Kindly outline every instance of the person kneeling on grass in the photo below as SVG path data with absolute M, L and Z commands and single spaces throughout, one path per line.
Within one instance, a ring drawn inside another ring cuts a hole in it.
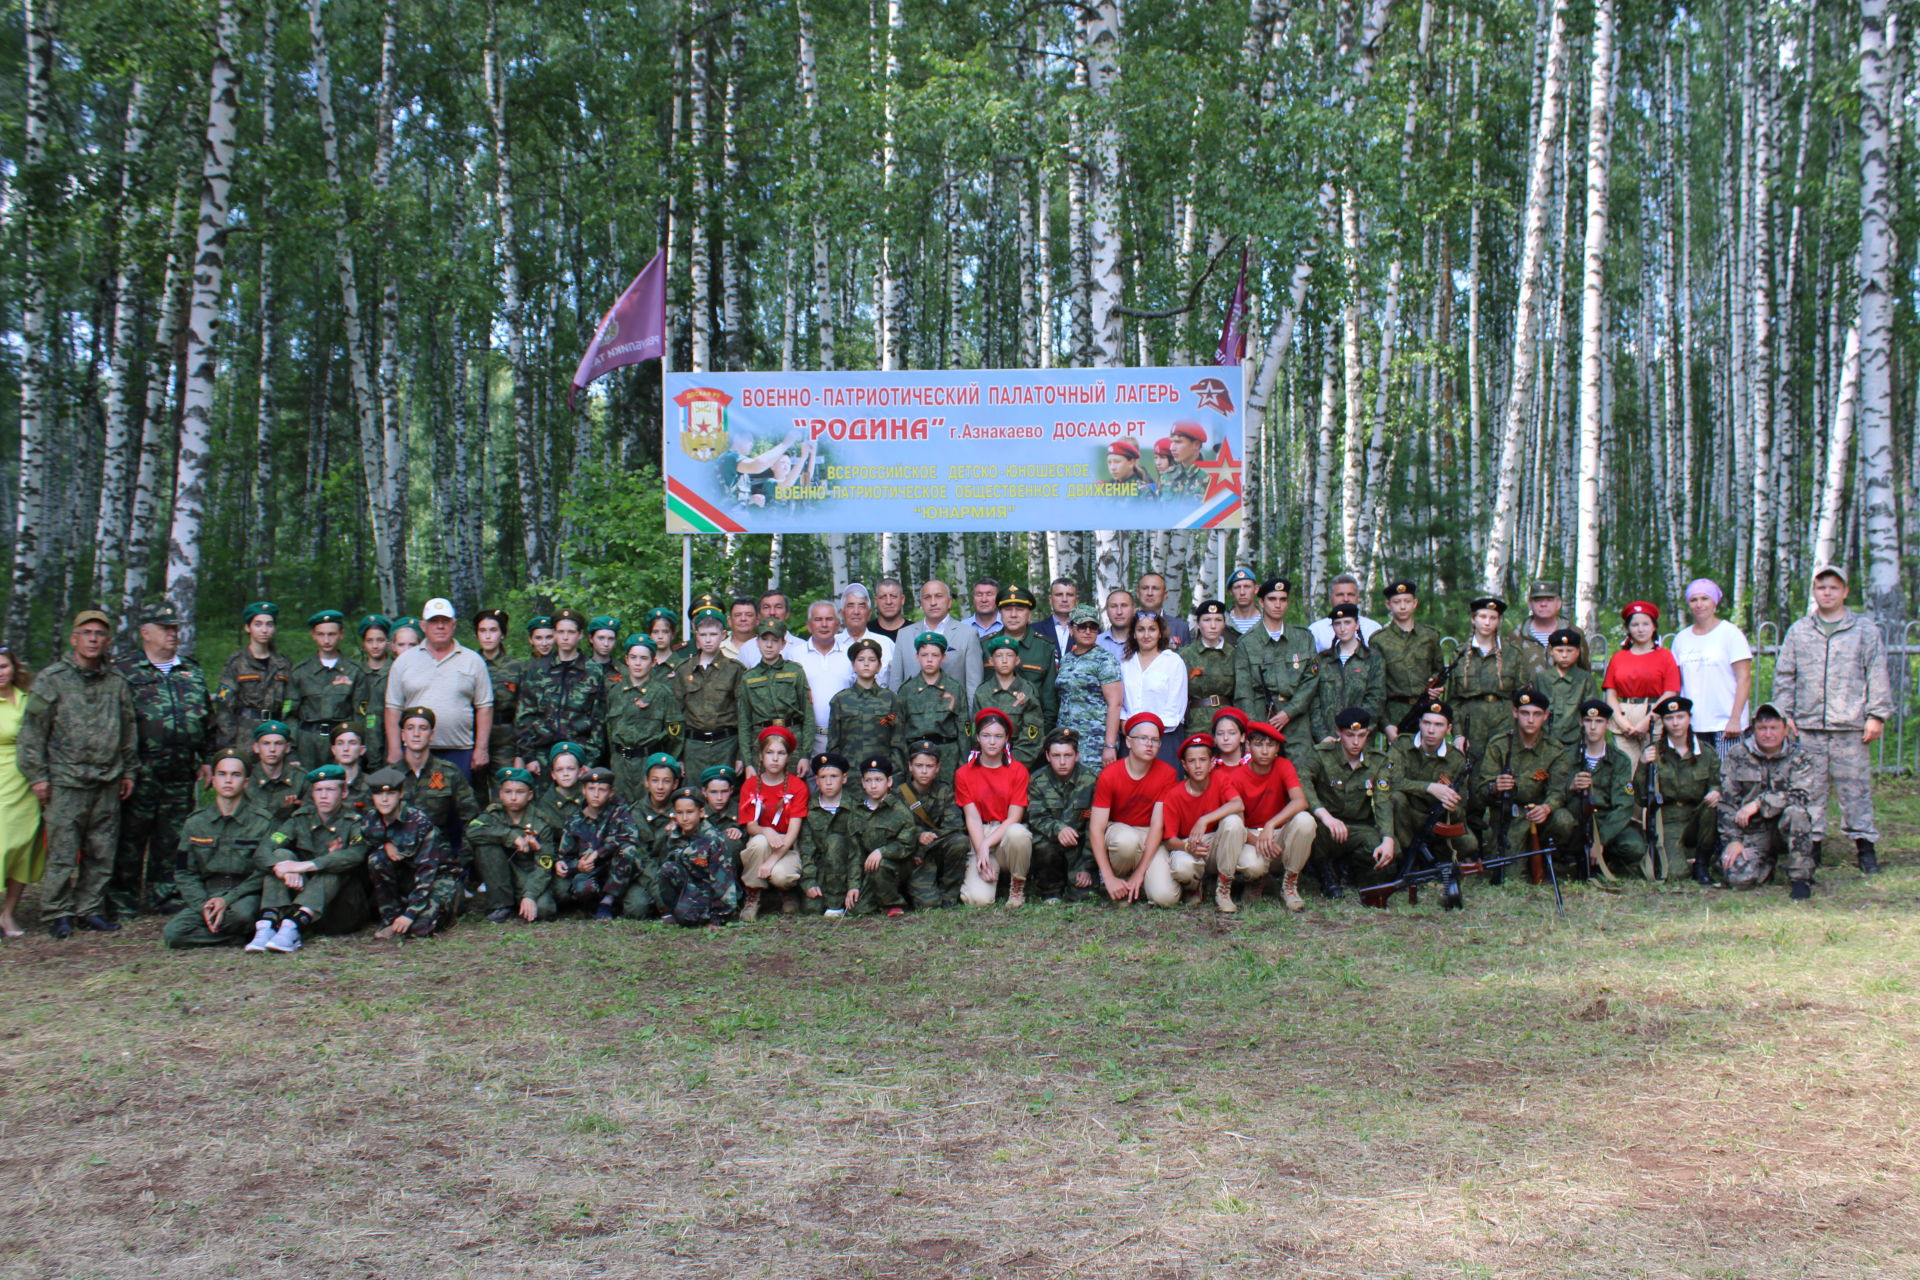
M 1321 827 L 1314 843 L 1324 895 L 1330 899 L 1339 898 L 1353 875 L 1386 877 L 1398 859 L 1391 763 L 1385 751 L 1371 745 L 1374 718 L 1364 707 L 1348 706 L 1330 718 L 1336 737 L 1315 746 L 1306 783 L 1319 802 L 1313 812 Z
M 485 882 L 489 923 L 503 923 L 517 916 L 528 923 L 557 915 L 552 872 L 559 836 L 534 803 L 534 776 L 523 768 L 499 768 L 494 772 L 500 800 L 476 817 L 467 834 Z
M 657 913 L 655 866 L 648 855 L 650 839 L 644 850 L 642 833 L 628 806 L 614 795 L 615 775 L 611 769 L 593 766 L 580 774 L 581 804 L 562 830 L 554 867 L 557 903 L 562 909 L 571 904 L 594 907 L 596 920 L 611 920 L 617 911 L 632 919 L 652 919 Z
M 1591 858 L 1593 842 L 1597 842 L 1609 871 L 1637 870 L 1652 876 L 1647 844 L 1635 820 L 1635 762 L 1625 749 L 1610 741 L 1611 703 L 1591 697 L 1577 707 L 1582 741 L 1571 750 L 1572 774 L 1568 789 L 1569 808 L 1581 822 L 1580 849 L 1572 852 L 1574 865 Z M 1593 807 L 1591 828 L 1584 824 L 1586 802 L 1591 800 Z
M 308 773 L 308 800 L 273 833 L 256 857 L 256 865 L 268 874 L 262 891 L 262 916 L 245 950 L 290 953 L 303 947 L 302 933 L 323 927 L 332 934 L 352 933 L 366 923 L 368 908 L 365 880 L 366 846 L 362 817 L 344 805 L 345 773 L 338 765 L 324 765 Z
M 238 752 L 227 750 L 216 753 L 211 770 L 212 800 L 195 811 L 181 826 L 177 883 L 184 908 L 168 920 L 161 937 L 166 948 L 175 949 L 239 944 L 255 930 L 265 872 L 256 863 L 258 851 L 272 833 L 272 820 L 246 803 L 247 762 Z
M 968 849 L 964 820 L 950 785 L 939 779 L 944 757 L 942 745 L 924 738 L 909 745 L 907 777 L 896 785 L 896 797 L 915 820 L 915 866 L 907 889 L 915 911 L 956 906 L 964 880 Z
M 1247 730 L 1248 760 L 1236 773 L 1233 782 L 1245 805 L 1243 820 L 1249 834 L 1234 876 L 1247 882 L 1247 901 L 1258 901 L 1263 893 L 1272 863 L 1279 862 L 1283 869 L 1281 891 L 1284 904 L 1292 911 L 1303 911 L 1305 903 L 1299 892 L 1299 878 L 1310 860 L 1318 827 L 1308 808 L 1307 795 L 1294 767 L 1281 753 L 1286 741 L 1281 729 L 1267 722 L 1253 722 Z
M 862 874 L 855 839 L 857 816 L 843 789 L 850 762 L 836 752 L 824 752 L 812 757 L 810 767 L 816 790 L 807 812 L 797 844 L 804 913 L 839 918 L 855 910 L 861 898 Z
M 1117 902 L 1137 901 L 1143 892 L 1153 904 L 1168 907 L 1178 905 L 1181 893 L 1171 874 L 1160 825 L 1159 800 L 1177 781 L 1174 769 L 1158 757 L 1163 728 L 1156 715 L 1142 711 L 1129 718 L 1123 727 L 1126 755 L 1103 768 L 1096 781 L 1089 823 L 1090 842 L 1102 883 L 1110 899 Z
M 1210 734 L 1193 734 L 1182 743 L 1179 756 L 1185 777 L 1164 793 L 1157 806 L 1154 821 L 1161 827 L 1168 852 L 1169 869 L 1186 902 L 1198 902 L 1204 874 L 1215 872 L 1215 904 L 1220 913 L 1236 912 L 1231 890 L 1246 841 L 1243 800 L 1234 787 L 1232 775 L 1222 776 L 1215 772 L 1216 745 Z
M 1030 776 L 1026 823 L 1034 837 L 1029 880 L 1048 903 L 1085 901 L 1093 897 L 1094 866 L 1087 834 L 1096 774 L 1080 764 L 1080 734 L 1074 728 L 1064 727 L 1053 730 L 1045 740 L 1047 768 Z
M 893 764 L 885 755 L 872 755 L 860 762 L 863 801 L 855 810 L 854 846 L 863 852 L 861 866 L 870 904 L 892 918 L 905 914 L 909 880 L 922 861 L 917 836 L 919 824 L 898 797 L 891 793 Z
M 959 898 L 969 906 L 991 906 L 996 899 L 999 876 L 1004 868 L 1009 877 L 1008 907 L 1024 906 L 1033 835 L 1023 821 L 1029 798 L 1029 770 L 1011 755 L 1013 720 L 1005 711 L 987 706 L 974 717 L 974 731 L 978 749 L 955 774 L 955 797 L 964 817 L 970 854 L 966 864 Z
M 466 864 L 428 814 L 405 798 L 406 774 L 395 767 L 381 768 L 368 779 L 371 794 L 370 807 L 362 816 L 368 850 L 367 866 L 375 908 L 383 924 L 376 937 L 428 938 L 457 919 L 465 890 Z
M 739 821 L 748 838 L 741 854 L 745 900 L 738 918 L 749 923 L 760 914 L 762 892 L 769 886 L 784 893 L 800 883 L 801 865 L 796 846 L 810 799 L 805 783 L 789 775 L 788 764 L 798 739 L 785 726 L 768 726 L 757 734 L 758 769 L 750 774 L 740 789 Z M 789 901 L 782 901 L 782 914 L 789 914 L 798 908 Z
M 725 925 L 731 919 L 736 893 L 732 860 L 723 838 L 708 820 L 705 803 L 699 791 L 681 787 L 669 797 L 671 820 L 660 840 L 661 861 L 658 876 L 658 898 L 667 918 L 685 927 Z

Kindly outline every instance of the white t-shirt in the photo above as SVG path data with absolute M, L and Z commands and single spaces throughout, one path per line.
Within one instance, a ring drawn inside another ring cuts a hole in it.
M 1681 693 L 1693 702 L 1692 723 L 1696 732 L 1744 732 L 1750 708 L 1743 709 L 1741 725 L 1728 725 L 1736 689 L 1734 662 L 1753 659 L 1750 644 L 1739 628 L 1727 620 L 1718 620 L 1714 628 L 1704 635 L 1697 634 L 1691 625 L 1682 628 L 1672 639 L 1671 652 L 1682 674 Z

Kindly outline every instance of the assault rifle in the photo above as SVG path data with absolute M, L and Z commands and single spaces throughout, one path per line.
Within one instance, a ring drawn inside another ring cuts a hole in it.
M 1657 883 L 1667 878 L 1667 859 L 1663 836 L 1664 824 L 1661 812 L 1666 802 L 1660 788 L 1658 764 L 1660 738 L 1663 732 L 1656 718 L 1650 723 L 1649 742 L 1653 747 L 1654 757 L 1646 763 L 1644 833 L 1648 848 L 1648 866 L 1651 880 Z
M 1437 673 L 1429 678 L 1426 684 L 1423 697 L 1414 703 L 1397 727 L 1400 734 L 1409 734 L 1417 731 L 1419 719 L 1423 710 L 1422 703 L 1443 694 L 1452 672 L 1464 656 L 1470 645 L 1461 645 L 1454 658 Z
M 1464 823 L 1449 820 L 1443 801 L 1435 797 L 1403 859 L 1403 874 L 1393 881 L 1363 888 L 1358 896 L 1363 905 L 1384 910 L 1393 893 L 1402 888 L 1407 890 L 1410 903 L 1417 905 L 1420 884 L 1437 880 L 1441 886 L 1443 909 L 1460 910 L 1464 905 L 1459 884 L 1459 866 L 1449 848 L 1444 859 L 1435 852 L 1435 842 L 1455 838 L 1465 833 Z M 1461 775 L 1470 780 L 1477 763 L 1474 756 L 1463 759 Z M 1439 780 L 1452 787 L 1451 780 L 1444 776 Z

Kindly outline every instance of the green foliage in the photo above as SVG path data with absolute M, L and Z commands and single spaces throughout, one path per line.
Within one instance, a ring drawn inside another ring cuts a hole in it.
M 560 561 L 569 567 L 565 576 L 534 583 L 524 590 L 508 593 L 510 611 L 521 617 L 545 609 L 571 606 L 593 614 L 616 614 L 628 631 L 638 630 L 640 619 L 649 608 L 664 604 L 677 610 L 680 593 L 680 539 L 664 532 L 664 490 L 660 473 L 650 465 L 629 472 L 595 463 L 576 472 L 562 506 L 562 517 L 573 532 L 562 541 Z

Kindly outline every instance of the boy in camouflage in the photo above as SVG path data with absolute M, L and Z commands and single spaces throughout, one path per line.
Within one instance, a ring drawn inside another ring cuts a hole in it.
M 1652 867 L 1645 838 L 1636 821 L 1635 763 L 1624 749 L 1612 742 L 1608 727 L 1612 718 L 1612 705 L 1599 698 L 1587 698 L 1575 709 L 1582 736 L 1580 743 L 1570 750 L 1570 777 L 1567 807 L 1580 825 L 1581 851 L 1572 855 L 1577 866 L 1580 857 L 1590 857 L 1596 841 L 1608 868 L 1616 874 L 1636 870 L 1652 878 Z M 1589 800 L 1592 804 L 1590 821 L 1586 810 Z
M 239 944 L 256 930 L 264 873 L 255 861 L 260 847 L 271 835 L 272 825 L 265 815 L 245 803 L 246 761 L 230 749 L 218 754 L 212 764 L 212 800 L 189 816 L 180 831 L 177 881 L 183 906 L 165 925 L 161 939 L 169 950 Z
M 872 638 L 855 641 L 847 650 L 855 683 L 833 694 L 829 707 L 827 749 L 850 760 L 865 759 L 877 754 L 885 754 L 892 742 L 896 713 L 895 694 L 877 683 L 882 661 L 882 647 Z
M 484 878 L 489 922 L 503 923 L 517 916 L 527 922 L 552 918 L 558 911 L 553 892 L 552 868 L 559 835 L 534 807 L 534 776 L 524 769 L 508 767 L 495 771 L 500 801 L 486 809 L 468 828 L 468 839 Z
M 661 753 L 677 755 L 682 737 L 681 713 L 670 674 L 655 665 L 655 643 L 648 637 L 636 635 L 627 638 L 623 664 L 608 688 L 607 731 L 616 792 L 628 804 L 638 805 L 642 797 L 647 760 Z M 656 798 L 656 805 L 665 803 L 665 794 Z
M 1718 813 L 1722 761 L 1718 750 L 1697 738 L 1692 731 L 1692 701 L 1673 694 L 1654 705 L 1653 714 L 1660 718 L 1661 728 L 1643 754 L 1635 787 L 1642 804 L 1651 804 L 1654 798 L 1645 783 L 1648 764 L 1656 765 L 1661 802 L 1659 826 L 1663 837 L 1667 878 L 1676 879 L 1687 872 L 1689 861 L 1695 882 L 1710 885 L 1712 857 L 1718 846 Z
M 336 724 L 365 721 L 366 708 L 360 699 L 365 681 L 363 667 L 341 653 L 345 618 L 339 610 L 319 610 L 306 620 L 318 652 L 294 665 L 289 672 L 284 718 L 299 729 L 295 752 L 302 766 L 310 769 L 328 762 L 328 734 Z
M 724 841 L 707 820 L 702 794 L 691 788 L 679 788 L 670 797 L 672 820 L 660 840 L 661 861 L 658 876 L 660 906 L 675 923 L 687 927 L 725 925 L 732 915 L 737 897 L 732 861 Z
M 277 823 L 291 816 L 302 804 L 307 776 L 297 763 L 289 759 L 292 741 L 291 729 L 279 720 L 263 720 L 254 724 L 250 731 L 255 762 L 251 770 L 246 793 L 248 802 Z
M 618 910 L 629 918 L 650 919 L 657 913 L 655 869 L 631 810 L 615 796 L 612 770 L 596 766 L 581 773 L 581 804 L 562 830 L 554 870 L 557 904 L 563 909 L 571 903 L 595 906 L 595 920 L 611 920 Z
M 1047 902 L 1092 900 L 1095 867 L 1086 835 L 1096 777 L 1080 763 L 1080 734 L 1072 728 L 1057 728 L 1045 738 L 1045 767 L 1032 773 L 1029 782 L 1029 804 L 1025 821 L 1033 836 L 1030 881 L 1034 893 Z
M 1564 627 L 1550 634 L 1547 650 L 1550 662 L 1540 673 L 1535 686 L 1545 695 L 1554 709 L 1549 718 L 1548 737 L 1571 747 L 1583 741 L 1582 707 L 1587 701 L 1601 698 L 1593 672 L 1579 665 L 1584 648 L 1584 641 L 1580 631 Z
M 859 824 L 855 807 L 843 790 L 850 763 L 837 753 L 825 752 L 814 757 L 811 764 L 815 789 L 797 843 L 800 860 L 801 908 L 805 913 L 837 918 L 853 912 L 860 902 L 863 879 L 856 840 Z
M 990 668 L 989 676 L 974 690 L 973 705 L 976 710 L 990 707 L 1001 711 L 1011 724 L 1010 748 L 1013 758 L 1032 772 L 1040 767 L 1047 724 L 1040 692 L 1020 672 L 1022 655 L 1018 641 L 1002 633 L 984 640 L 982 649 Z
M 553 744 L 546 761 L 546 785 L 539 793 L 535 805 L 541 819 L 558 833 L 563 831 L 580 804 L 581 792 L 579 781 L 582 770 L 594 762 L 595 757 L 587 748 L 578 743 L 565 741 Z
M 863 798 L 855 811 L 857 826 L 854 835 L 856 849 L 863 852 L 860 862 L 870 908 L 883 911 L 890 918 L 905 914 L 910 881 L 922 861 L 918 851 L 917 822 L 895 795 L 891 795 L 893 762 L 884 755 L 872 755 L 860 762 Z
M 958 905 L 970 854 L 964 820 L 955 801 L 951 783 L 941 779 L 942 745 L 923 740 L 908 747 L 908 777 L 896 786 L 896 797 L 917 823 L 913 838 L 916 862 L 908 884 L 908 892 L 915 911 Z
M 241 624 L 247 640 L 226 661 L 212 695 L 216 725 L 217 747 L 244 747 L 253 726 L 261 721 L 279 718 L 288 695 L 291 663 L 274 649 L 278 605 L 263 601 L 248 604 L 242 611 Z
M 367 864 L 375 907 L 383 924 L 376 938 L 427 937 L 456 920 L 465 886 L 466 866 L 428 815 L 405 799 L 406 777 L 400 770 L 390 767 L 379 770 L 368 780 L 372 798 L 371 808 L 362 817 L 368 851 Z
M 953 677 L 942 669 L 949 646 L 947 637 L 938 631 L 925 631 L 914 637 L 914 660 L 918 669 L 896 693 L 897 717 L 894 737 L 895 755 L 908 758 L 924 744 L 932 748 L 938 756 L 937 777 L 949 786 L 960 759 L 959 747 L 968 710 L 966 689 Z
M 336 765 L 325 765 L 308 774 L 308 800 L 274 832 L 257 856 L 256 863 L 267 874 L 262 893 L 262 917 L 246 950 L 290 953 L 303 947 L 303 933 L 324 926 L 327 933 L 355 932 L 367 920 L 366 850 L 363 820 L 344 805 L 344 771 Z

